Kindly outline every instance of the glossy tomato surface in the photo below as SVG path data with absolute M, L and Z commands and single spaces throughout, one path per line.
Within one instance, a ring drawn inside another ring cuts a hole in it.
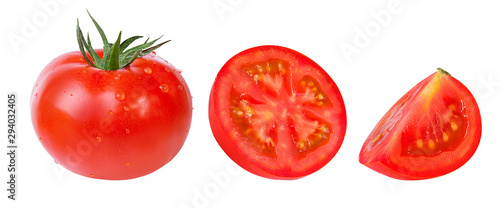
M 228 156 L 242 167 L 250 172 L 263 177 L 274 179 L 296 179 L 315 172 L 327 164 L 335 155 L 341 146 L 346 130 L 346 115 L 344 103 L 339 90 L 329 75 L 316 63 L 304 55 L 291 49 L 278 46 L 259 46 L 242 51 L 227 61 L 218 74 L 212 88 L 209 103 L 209 115 L 211 127 L 216 140 Z
M 380 173 L 396 179 L 413 180 L 433 178 L 452 172 L 466 163 L 472 156 L 479 145 L 482 127 L 480 114 L 478 106 L 473 96 L 465 86 L 442 69 L 438 69 L 438 71 L 425 79 L 415 86 L 401 98 L 397 102 L 383 117 L 370 134 L 364 144 L 359 156 L 359 162 Z
M 192 111 L 192 102 L 188 86 L 177 69 L 162 58 L 152 53 L 137 59 L 128 67 L 114 71 L 107 71 L 92 67 L 87 64 L 80 52 L 70 52 L 57 57 L 46 66 L 38 77 L 31 96 L 31 112 L 33 125 L 40 142 L 56 162 L 72 172 L 89 177 L 114 180 L 134 178 L 148 174 L 160 168 L 172 159 L 182 147 L 190 127 Z M 102 57 L 102 50 L 96 52 Z

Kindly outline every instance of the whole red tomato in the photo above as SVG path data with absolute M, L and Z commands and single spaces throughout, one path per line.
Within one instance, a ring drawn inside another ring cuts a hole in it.
M 179 70 L 162 58 L 150 52 L 162 44 L 149 48 L 156 40 L 140 46 L 138 51 L 124 51 L 124 43 L 140 36 L 129 39 L 120 44 L 120 37 L 111 47 L 104 38 L 106 48 L 94 51 L 89 44 L 82 39 L 81 31 L 78 27 L 79 42 L 83 49 L 91 49 L 84 58 L 81 52 L 70 52 L 57 57 L 46 66 L 39 76 L 32 92 L 31 103 L 32 123 L 41 143 L 55 161 L 74 173 L 89 177 L 114 180 L 135 178 L 151 173 L 166 164 L 176 155 L 183 145 L 188 134 L 192 116 L 192 101 L 190 91 Z M 118 69 L 105 68 L 114 65 L 105 61 L 119 63 Z M 132 54 L 127 57 L 122 55 L 127 53 Z M 119 55 L 111 53 L 120 51 Z M 96 22 L 98 29 L 102 31 Z

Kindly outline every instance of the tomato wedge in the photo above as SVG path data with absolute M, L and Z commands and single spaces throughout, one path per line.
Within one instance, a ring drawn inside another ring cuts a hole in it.
M 464 85 L 444 70 L 438 68 L 438 71 L 425 79 L 415 86 L 401 98 L 397 102 L 383 117 L 369 135 L 362 148 L 359 157 L 359 162 L 378 172 L 393 178 L 407 180 L 429 179 L 450 173 L 465 164 L 472 156 L 479 145 L 482 127 L 479 109 L 474 97 Z
M 318 64 L 299 52 L 279 46 L 258 46 L 241 52 L 227 61 L 218 74 L 211 91 L 209 103 L 209 115 L 212 131 L 218 143 L 229 157 L 242 167 L 250 172 L 263 177 L 274 179 L 296 179 L 310 174 L 320 169 L 332 159 L 341 146 L 346 130 L 346 116 L 344 103 L 339 90 L 333 80 Z

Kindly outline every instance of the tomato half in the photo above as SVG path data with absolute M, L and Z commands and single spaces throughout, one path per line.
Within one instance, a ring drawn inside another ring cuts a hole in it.
M 268 178 L 277 179 L 296 179 L 312 173 L 320 169 L 332 159 L 341 146 L 346 130 L 346 116 L 344 103 L 339 90 L 329 75 L 316 63 L 304 55 L 291 49 L 278 46 L 259 46 L 242 51 L 227 61 L 218 74 L 211 91 L 209 103 L 209 115 L 211 127 L 216 140 L 228 156 L 243 168 L 254 174 Z
M 465 86 L 442 69 L 438 69 L 438 71 L 425 79 L 415 86 L 401 98 L 397 102 L 383 117 L 370 134 L 362 147 L 359 157 L 359 162 L 380 173 L 396 179 L 413 180 L 433 178 L 452 172 L 466 163 L 472 156 L 479 145 L 481 134 L 481 119 L 478 106 L 473 96 Z
M 32 92 L 31 103 L 32 123 L 41 143 L 56 162 L 72 172 L 88 177 L 117 180 L 134 178 L 148 174 L 160 168 L 172 159 L 182 147 L 187 136 L 191 124 L 192 106 L 191 94 L 186 83 L 178 70 L 168 62 L 152 53 L 137 59 L 128 67 L 112 71 L 108 71 L 89 66 L 80 52 L 70 52 L 57 57 L 46 66 L 39 76 Z M 96 50 L 99 56 L 103 57 L 103 50 Z

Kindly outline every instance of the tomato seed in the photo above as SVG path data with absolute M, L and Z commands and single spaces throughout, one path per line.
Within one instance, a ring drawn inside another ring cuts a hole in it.
M 444 131 L 442 136 L 444 137 L 442 138 L 444 142 L 447 142 L 449 139 L 449 137 L 447 133 L 445 132 Z
M 436 145 L 435 144 L 434 140 L 429 140 L 427 146 L 430 150 L 434 150 Z
M 423 140 L 422 139 L 418 139 L 417 141 L 416 139 L 416 144 L 418 148 L 422 148 L 423 146 Z
M 299 82 L 301 83 L 299 83 L 302 88 L 305 88 L 306 84 L 307 83 L 303 80 L 301 81 Z
M 241 117 L 243 117 L 244 113 L 240 110 L 238 110 L 234 112 L 236 116 Z
M 306 149 L 306 146 L 304 142 L 302 141 L 297 143 L 297 147 L 299 150 L 300 151 L 301 151 Z
M 454 122 L 452 121 L 450 124 L 451 127 L 453 131 L 456 131 L 458 129 L 458 125 Z
M 322 95 L 321 93 L 317 95 L 316 98 L 316 99 L 321 100 L 325 99 L 325 96 L 324 98 L 323 93 Z

